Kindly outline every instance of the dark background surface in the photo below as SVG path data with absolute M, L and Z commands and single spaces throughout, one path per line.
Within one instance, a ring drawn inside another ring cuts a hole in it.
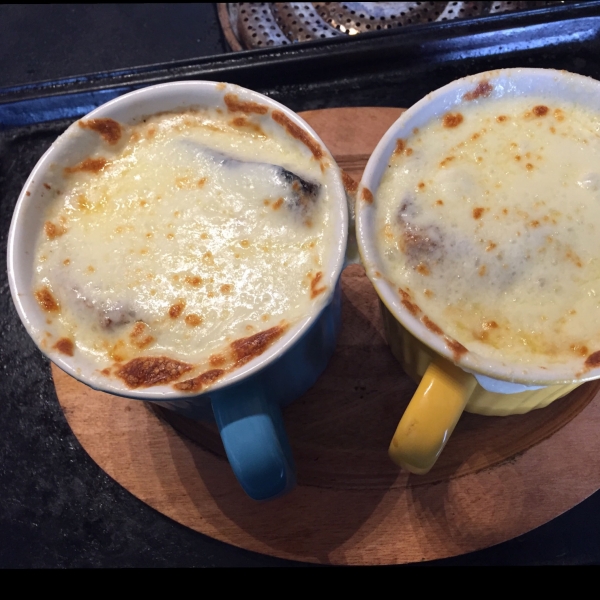
M 509 17 L 498 25 L 445 27 L 398 36 L 385 35 L 330 44 L 311 44 L 282 53 L 275 50 L 215 57 L 229 52 L 218 25 L 215 5 L 187 4 L 100 5 L 0 5 L 0 89 L 0 195 L 0 257 L 4 265 L 8 226 L 19 190 L 42 152 L 72 120 L 107 98 L 97 91 L 115 85 L 114 95 L 154 80 L 201 77 L 236 82 L 273 96 L 296 110 L 348 105 L 408 106 L 428 92 L 457 77 L 498 67 L 537 66 L 566 69 L 600 78 L 600 7 L 591 4 L 574 24 L 565 14 L 538 17 L 522 28 Z M 294 563 L 237 549 L 185 528 L 149 508 L 114 482 L 90 459 L 71 432 L 58 404 L 47 364 L 23 330 L 12 304 L 4 268 L 0 280 L 0 362 L 3 378 L 0 423 L 0 567 L 99 567 L 286 566 Z M 509 564 L 513 565 L 600 564 L 600 496 L 598 492 L 572 510 L 536 530 L 493 548 L 428 564 L 453 565 Z M 91 76 L 74 82 L 24 89 L 18 86 L 117 69 L 127 70 L 108 82 Z M 40 106 L 56 102 L 64 118 L 47 123 Z M 159 70 L 137 68 L 166 62 Z

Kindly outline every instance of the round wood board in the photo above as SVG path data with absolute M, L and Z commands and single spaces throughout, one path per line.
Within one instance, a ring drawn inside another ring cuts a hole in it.
M 90 389 L 52 366 L 58 398 L 72 429 L 82 445 L 100 467 L 136 497 L 177 522 L 209 536 L 246 549 L 278 557 L 317 563 L 365 565 L 406 563 L 442 558 L 481 549 L 521 535 L 568 510 L 600 488 L 600 382 L 588 383 L 544 409 L 512 417 L 486 417 L 464 413 L 434 470 L 422 477 L 401 472 L 387 457 L 387 445 L 416 386 L 396 363 L 384 341 L 378 300 L 361 266 L 352 265 L 342 274 L 343 326 L 334 356 L 322 377 L 308 393 L 283 411 L 297 466 L 298 487 L 284 498 L 264 503 L 252 502 L 239 487 L 227 462 L 215 424 L 190 421 L 163 409 L 151 409 L 147 403 L 110 396 Z M 303 116 L 321 136 L 342 167 L 357 180 L 376 142 L 400 113 L 400 109 L 352 108 L 306 112 Z

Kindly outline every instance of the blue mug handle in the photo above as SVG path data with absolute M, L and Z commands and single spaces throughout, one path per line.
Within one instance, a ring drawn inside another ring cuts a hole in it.
M 288 438 L 285 430 L 280 407 L 273 399 L 269 400 L 258 382 L 245 387 L 241 396 L 233 398 L 215 395 L 211 400 L 212 407 L 229 462 L 244 491 L 254 500 L 269 500 L 285 494 L 296 486 L 295 466 Z

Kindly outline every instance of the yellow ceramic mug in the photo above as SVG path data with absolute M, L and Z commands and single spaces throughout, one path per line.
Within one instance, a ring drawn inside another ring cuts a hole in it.
M 460 79 L 432 93 L 404 113 L 386 133 L 371 156 L 358 189 L 356 211 L 357 241 L 363 264 L 381 300 L 386 336 L 392 351 L 409 375 L 421 382 L 390 443 L 389 454 L 396 463 L 414 473 L 424 474 L 433 466 L 464 410 L 489 415 L 517 414 L 545 406 L 586 381 L 600 377 L 600 306 L 592 298 L 600 284 L 600 252 L 596 250 L 600 223 L 600 82 L 579 75 L 543 69 L 506 69 Z

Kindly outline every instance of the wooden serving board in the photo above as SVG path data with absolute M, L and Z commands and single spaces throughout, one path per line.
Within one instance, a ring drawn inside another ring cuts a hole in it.
M 433 471 L 422 477 L 401 472 L 387 457 L 387 446 L 415 387 L 397 364 L 384 341 L 377 298 L 361 266 L 353 265 L 342 273 L 343 326 L 334 357 L 315 387 L 283 412 L 297 465 L 298 487 L 286 497 L 260 504 L 247 498 L 232 475 L 215 425 L 185 419 L 163 409 L 151 409 L 146 403 L 119 398 L 89 389 L 53 366 L 53 374 L 59 401 L 70 425 L 81 444 L 102 469 L 142 501 L 181 524 L 219 540 L 260 553 L 308 562 L 336 564 L 399 564 L 446 557 L 473 551 L 516 537 L 560 515 L 600 488 L 600 382 L 588 383 L 544 409 L 513 417 L 488 417 L 464 414 Z M 344 169 L 357 180 L 378 139 L 401 113 L 400 109 L 352 108 L 303 112 Z

